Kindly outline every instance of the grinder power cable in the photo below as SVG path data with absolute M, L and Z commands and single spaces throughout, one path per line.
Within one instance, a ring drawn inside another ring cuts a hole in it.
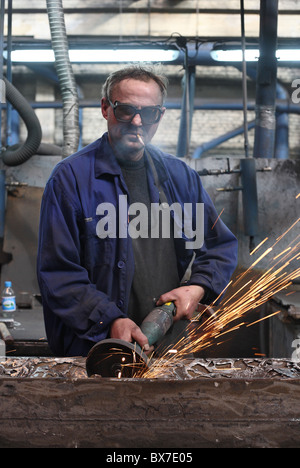
M 89 352 L 86 359 L 86 370 L 89 377 L 96 374 L 105 377 L 131 378 L 136 376 L 148 368 L 149 358 L 137 343 L 132 343 L 119 339 L 112 338 L 103 340 L 94 345 Z M 148 339 L 149 346 L 151 346 L 157 343 L 166 333 L 173 324 L 173 318 L 176 314 L 176 308 L 174 302 L 169 302 L 154 308 L 147 316 L 142 323 L 140 327 L 142 331 Z

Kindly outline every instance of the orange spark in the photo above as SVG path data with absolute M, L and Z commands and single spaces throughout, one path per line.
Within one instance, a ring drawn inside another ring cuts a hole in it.
M 231 331 L 237 330 L 246 323 L 236 323 L 248 313 L 265 303 L 276 294 L 291 285 L 294 280 L 300 277 L 300 268 L 293 264 L 300 260 L 299 251 L 300 242 L 296 243 L 295 239 L 278 255 L 269 260 L 270 267 L 255 279 L 253 268 L 272 251 L 275 244 L 279 243 L 290 230 L 299 222 L 300 218 L 278 237 L 272 247 L 268 248 L 245 272 L 229 283 L 215 301 L 209 306 L 213 309 L 214 313 L 190 331 L 186 336 L 182 336 L 176 344 L 172 345 L 172 350 L 176 349 L 176 353 L 164 353 L 163 356 L 153 361 L 148 369 L 139 375 L 144 378 L 152 378 L 161 375 L 166 367 L 178 362 L 192 353 L 196 353 L 214 345 L 218 345 L 218 339 Z M 247 325 L 247 327 L 276 315 L 280 312 L 276 312 Z M 215 311 L 213 308 L 220 298 L 220 302 Z M 227 296 L 221 299 L 226 290 Z M 202 314 L 196 316 L 200 319 Z M 245 283 L 241 284 L 243 278 Z
M 218 216 L 211 229 L 212 230 L 215 226 L 222 214 L 224 210 L 224 208 L 223 208 Z
M 280 310 L 277 311 L 267 316 L 263 317 L 260 319 L 256 321 L 246 325 L 248 327 L 252 326 L 253 325 L 266 319 L 271 318 L 271 317 L 279 314 L 280 312 Z
M 251 251 L 250 255 L 253 255 L 268 239 L 268 237 L 266 237 L 260 244 Z

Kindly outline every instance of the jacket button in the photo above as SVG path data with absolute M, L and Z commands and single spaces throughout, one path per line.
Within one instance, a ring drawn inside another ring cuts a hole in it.
M 123 304 L 123 300 L 118 300 L 117 302 L 117 306 L 120 308 L 122 308 Z
M 117 262 L 119 263 L 117 264 L 118 268 L 122 269 L 125 265 L 125 262 L 121 260 Z

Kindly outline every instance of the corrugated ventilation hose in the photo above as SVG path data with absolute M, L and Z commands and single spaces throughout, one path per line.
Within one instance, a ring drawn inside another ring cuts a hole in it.
M 47 0 L 47 8 L 53 49 L 55 56 L 56 69 L 60 85 L 63 103 L 63 131 L 64 135 L 63 158 L 73 153 L 78 149 L 79 139 L 79 122 L 78 99 L 78 94 L 71 64 L 69 59 L 67 34 L 66 33 L 62 0 Z
M 27 139 L 23 145 L 17 147 L 9 147 L 1 153 L 2 159 L 5 164 L 9 166 L 16 166 L 21 164 L 28 160 L 32 155 L 36 153 L 40 145 L 42 137 L 42 130 L 38 119 L 35 113 L 29 104 L 19 91 L 5 78 L 4 79 L 6 90 L 6 97 L 13 107 L 17 110 L 21 117 L 23 119 L 28 131 Z

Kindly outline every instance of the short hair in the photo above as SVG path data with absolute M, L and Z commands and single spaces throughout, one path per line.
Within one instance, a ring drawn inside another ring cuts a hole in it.
M 102 88 L 102 95 L 106 100 L 111 100 L 112 91 L 115 86 L 122 81 L 126 79 L 133 79 L 147 82 L 151 80 L 155 81 L 158 85 L 160 89 L 162 97 L 162 101 L 163 103 L 167 95 L 167 91 L 168 79 L 164 75 L 156 73 L 153 68 L 137 65 L 138 66 L 132 65 L 116 71 L 109 75 L 104 84 Z

